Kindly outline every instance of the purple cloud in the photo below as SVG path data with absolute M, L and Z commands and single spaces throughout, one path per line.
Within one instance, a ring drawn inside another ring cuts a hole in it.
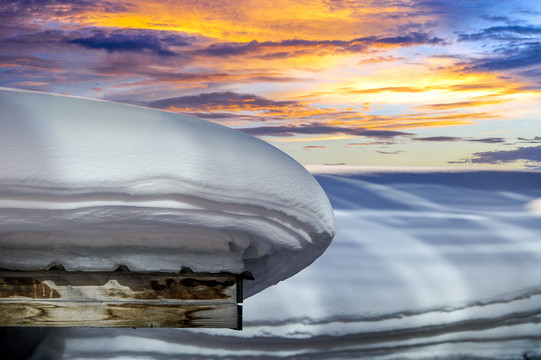
M 414 138 L 412 139 L 418 141 L 437 142 L 446 142 L 459 141 L 463 139 L 459 137 L 441 136 L 435 136 L 433 137 L 428 137 Z
M 531 144 L 540 143 L 541 141 L 541 136 L 537 136 L 531 139 L 525 138 L 516 138 L 522 143 L 533 143 Z
M 541 27 L 537 26 L 526 26 L 510 25 L 508 26 L 500 26 L 488 28 L 476 33 L 468 34 L 459 34 L 459 41 L 476 41 L 489 39 L 494 40 L 519 40 L 528 39 L 532 36 L 541 34 Z
M 185 37 L 168 32 L 148 30 L 116 30 L 108 33 L 102 30 L 93 30 L 92 35 L 84 37 L 76 37 L 64 40 L 70 44 L 76 44 L 89 49 L 101 49 L 110 52 L 146 52 L 166 56 L 176 55 L 175 51 L 168 49 L 172 46 L 189 46 L 190 44 Z
M 541 163 L 541 146 L 536 146 L 532 147 L 520 147 L 514 150 L 500 151 L 479 152 L 473 154 L 474 157 L 467 162 L 476 163 L 497 164 L 513 162 L 521 160 L 532 162 Z
M 289 56 L 293 53 L 298 52 L 312 52 L 318 50 L 322 50 L 340 52 L 358 52 L 365 51 L 369 46 L 377 44 L 390 44 L 400 46 L 406 46 L 424 44 L 442 44 L 444 40 L 436 37 L 432 37 L 425 33 L 413 32 L 405 35 L 390 37 L 365 37 L 347 41 L 341 40 L 313 40 L 293 39 L 276 42 L 272 41 L 260 42 L 255 40 L 245 43 L 230 42 L 232 43 L 216 43 L 211 45 L 204 49 L 197 51 L 198 54 L 215 57 L 228 56 L 237 56 L 251 54 L 261 54 L 264 56 L 278 56 L 275 54 L 282 54 L 279 56 Z
M 343 134 L 378 138 L 382 139 L 395 137 L 398 136 L 410 136 L 414 134 L 397 131 L 381 130 L 367 130 L 363 128 L 350 128 L 334 126 L 328 126 L 313 124 L 304 124 L 297 126 L 266 126 L 251 128 L 245 128 L 240 130 L 255 136 L 292 136 L 300 134 L 311 135 L 334 134 Z
M 148 106 L 156 108 L 165 109 L 173 107 L 196 109 L 210 109 L 218 107 L 227 107 L 229 106 L 251 108 L 280 108 L 298 105 L 297 101 L 277 101 L 251 94 L 241 94 L 229 91 L 223 92 L 204 93 L 196 95 L 168 98 L 149 102 Z
M 22 19 L 26 20 L 34 14 L 39 14 L 40 17 L 57 16 L 65 16 L 76 15 L 83 12 L 94 11 L 109 13 L 128 12 L 135 7 L 132 3 L 125 1 L 80 0 L 19 0 L 15 1 L 7 0 L 0 0 L 0 17 L 4 23 L 15 23 Z
M 443 136 L 436 136 L 432 137 L 421 137 L 413 138 L 412 140 L 420 141 L 435 142 L 451 142 L 456 141 L 479 142 L 492 144 L 495 143 L 501 143 L 505 142 L 505 138 L 494 138 L 496 137 L 488 138 L 483 138 L 477 139 L 457 137 Z
M 478 71 L 491 71 L 510 70 L 541 65 L 541 42 L 528 42 L 528 43 L 516 45 L 514 44 L 499 49 L 495 56 L 490 56 L 472 61 L 470 65 L 466 67 L 466 69 Z
M 505 142 L 505 140 L 504 138 L 500 138 L 492 137 L 490 138 L 472 139 L 468 139 L 465 141 L 474 142 L 479 142 L 492 144 L 497 143 L 501 143 Z

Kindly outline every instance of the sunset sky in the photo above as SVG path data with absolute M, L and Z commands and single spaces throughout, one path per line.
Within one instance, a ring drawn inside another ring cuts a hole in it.
M 541 168 L 541 2 L 528 0 L 425 0 L 258 0 L 140 0 L 118 1 L 86 0 L 0 1 L 0 86 L 88 97 L 140 105 L 195 116 L 245 131 L 278 147 L 303 164 L 334 164 L 400 166 L 496 166 L 508 168 Z

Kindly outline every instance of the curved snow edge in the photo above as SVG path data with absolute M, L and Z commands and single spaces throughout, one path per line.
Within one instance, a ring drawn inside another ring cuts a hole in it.
M 191 264 L 199 270 L 212 272 L 249 270 L 256 276 L 256 281 L 246 283 L 246 297 L 296 273 L 311 263 L 327 248 L 335 233 L 334 216 L 328 199 L 316 180 L 300 165 L 284 153 L 266 143 L 247 134 L 199 119 L 135 106 L 17 90 L 0 89 L 0 106 L 3 110 L 0 125 L 0 243 L 6 250 L 0 256 L 0 262 L 22 267 L 45 261 L 39 254 L 49 251 L 55 261 L 71 262 L 72 269 L 109 266 L 107 250 L 137 267 L 148 270 L 180 267 Z M 34 252 L 17 261 L 8 255 L 31 245 Z M 184 253 L 172 251 L 162 257 L 148 255 L 175 248 L 176 240 Z M 71 233 L 72 240 L 58 234 Z M 132 231 L 139 235 L 130 238 Z

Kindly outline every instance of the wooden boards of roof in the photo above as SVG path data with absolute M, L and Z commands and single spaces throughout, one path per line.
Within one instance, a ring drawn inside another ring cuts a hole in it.
M 72 272 L 49 270 L 45 271 L 0 271 L 0 326 L 63 327 L 81 326 L 86 327 L 203 327 L 241 329 L 242 319 L 242 277 L 234 274 L 162 273 L 108 272 Z

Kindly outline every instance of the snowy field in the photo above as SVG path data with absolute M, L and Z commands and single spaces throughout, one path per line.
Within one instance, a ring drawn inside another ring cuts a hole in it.
M 337 233 L 328 250 L 311 265 L 298 274 L 247 299 L 244 304 L 244 330 L 114 329 L 56 329 L 51 331 L 37 350 L 33 359 L 372 359 L 541 359 L 541 172 L 413 171 L 324 167 L 312 169 L 334 207 Z

